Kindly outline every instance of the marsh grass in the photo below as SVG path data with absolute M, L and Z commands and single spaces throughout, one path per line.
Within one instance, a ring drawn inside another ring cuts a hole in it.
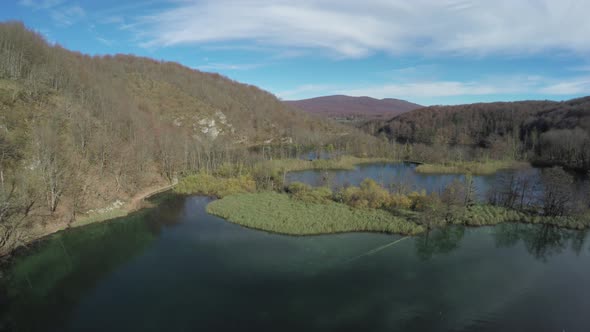
M 174 189 L 175 192 L 181 194 L 199 194 L 221 198 L 227 196 L 240 193 L 252 192 L 256 191 L 256 182 L 249 176 L 245 175 L 237 177 L 225 178 L 203 173 L 199 173 L 199 174 L 188 176 L 180 180 Z
M 419 234 L 425 230 L 422 226 L 384 210 L 376 209 L 359 209 L 350 207 L 344 204 L 334 202 L 318 203 L 310 203 L 295 199 L 286 194 L 281 194 L 273 192 L 263 192 L 232 195 L 210 203 L 207 207 L 207 212 L 246 227 L 284 234 L 297 235 L 306 235 L 351 232 L 382 232 L 412 235 Z
M 492 205 L 475 205 L 457 212 L 453 217 L 453 223 L 458 224 L 462 224 L 470 226 L 482 226 L 495 225 L 510 222 L 516 222 L 532 224 L 543 224 L 572 229 L 587 229 L 590 225 L 590 216 L 588 215 L 554 217 L 537 215 Z
M 354 170 L 356 165 L 369 163 L 388 162 L 395 162 L 395 160 L 384 158 L 362 158 L 351 156 L 340 156 L 342 157 L 331 159 L 318 159 L 314 160 L 292 159 L 280 159 L 264 161 L 263 163 L 270 167 L 272 169 L 278 171 L 297 171 L 319 169 L 350 170 Z
M 503 169 L 512 169 L 526 167 L 530 164 L 523 162 L 492 160 L 483 162 L 472 161 L 460 162 L 451 162 L 439 164 L 421 164 L 416 167 L 416 172 L 428 174 L 466 174 L 468 173 L 476 175 L 486 175 L 493 174 Z

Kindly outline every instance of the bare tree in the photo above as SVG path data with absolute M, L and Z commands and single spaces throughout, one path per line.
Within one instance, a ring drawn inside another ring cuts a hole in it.
M 560 167 L 554 167 L 543 171 L 542 176 L 544 186 L 543 199 L 543 210 L 545 215 L 552 216 L 561 216 L 569 214 L 572 212 L 573 196 L 572 186 L 574 178 Z

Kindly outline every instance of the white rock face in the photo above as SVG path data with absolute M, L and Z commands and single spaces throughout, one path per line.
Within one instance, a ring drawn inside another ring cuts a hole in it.
M 192 124 L 192 128 L 194 132 L 199 132 L 206 135 L 207 138 L 214 140 L 220 135 L 224 133 L 230 133 L 234 134 L 235 130 L 231 124 L 227 120 L 227 116 L 223 112 L 219 111 L 215 111 L 212 118 L 207 117 L 201 118 L 194 116 L 192 118 L 194 122 Z
M 215 116 L 219 119 L 220 123 L 225 124 L 227 123 L 227 119 L 226 115 L 222 112 L 220 111 L 216 111 L 215 114 Z
M 210 128 L 209 129 L 208 136 L 214 139 L 218 137 L 221 131 L 218 128 L 214 126 Z
M 92 209 L 86 212 L 87 214 L 91 214 L 95 213 L 102 214 L 121 208 L 125 203 L 123 201 L 117 200 L 110 205 L 104 208 L 98 209 Z

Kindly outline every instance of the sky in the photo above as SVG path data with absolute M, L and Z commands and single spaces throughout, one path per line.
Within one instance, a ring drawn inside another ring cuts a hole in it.
M 258 86 L 285 100 L 301 99 L 334 94 L 403 99 L 425 105 L 539 99 L 564 100 L 590 94 L 590 7 L 589 0 L 318 0 L 0 0 L 0 21 L 17 20 L 43 35 L 51 43 L 57 43 L 69 49 L 93 55 L 124 53 L 177 62 L 200 71 L 217 72 L 237 81 Z

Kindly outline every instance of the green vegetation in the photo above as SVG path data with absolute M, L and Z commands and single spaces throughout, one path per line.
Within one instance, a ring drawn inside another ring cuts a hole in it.
M 356 165 L 369 163 L 386 162 L 394 162 L 395 160 L 384 158 L 364 157 L 364 158 L 345 155 L 337 158 L 327 159 L 304 160 L 302 159 L 278 159 L 266 161 L 264 163 L 274 170 L 287 172 L 292 171 L 296 171 L 318 169 L 332 169 L 353 170 Z
M 188 176 L 179 181 L 179 183 L 175 186 L 174 191 L 181 194 L 199 194 L 221 198 L 230 195 L 239 193 L 254 192 L 256 189 L 256 184 L 252 178 L 248 176 L 229 178 L 216 177 L 212 175 L 203 173 L 199 173 L 199 174 Z
M 573 229 L 585 229 L 590 227 L 590 215 L 587 214 L 578 216 L 541 216 L 493 205 L 475 205 L 459 211 L 452 217 L 454 224 L 461 224 L 471 226 L 480 226 L 495 225 L 508 222 L 516 222 L 532 224 L 540 224 L 551 225 L 564 228 Z
M 361 231 L 384 232 L 414 235 L 424 231 L 424 227 L 396 216 L 386 211 L 377 209 L 356 209 L 340 203 L 330 202 L 325 204 L 317 203 L 309 203 L 289 197 L 289 195 L 271 192 L 249 194 L 239 194 L 227 197 L 210 203 L 207 208 L 208 212 L 226 219 L 230 221 L 247 227 L 285 234 L 298 235 L 305 235 Z
M 482 162 L 474 161 L 452 162 L 436 164 L 421 164 L 416 167 L 416 172 L 420 173 L 435 174 L 463 174 L 486 175 L 493 174 L 502 169 L 511 169 L 515 168 L 526 167 L 528 163 L 498 160 L 490 160 Z
M 288 186 L 287 191 L 291 194 L 294 199 L 309 203 L 313 203 L 326 204 L 332 200 L 333 194 L 332 189 L 325 187 L 313 188 L 306 184 L 298 182 L 294 182 Z
M 569 208 L 570 201 L 551 199 L 551 211 L 558 211 L 562 214 L 544 214 L 532 213 L 536 208 L 532 205 L 523 205 L 522 199 L 518 210 L 514 205 L 506 206 L 487 204 L 474 204 L 475 189 L 472 176 L 467 175 L 463 181 L 456 180 L 450 184 L 440 193 L 413 192 L 405 193 L 391 193 L 371 179 L 365 179 L 359 187 L 350 186 L 336 192 L 324 187 L 314 188 L 306 184 L 297 182 L 291 184 L 285 189 L 287 193 L 266 192 L 232 195 L 212 203 L 208 208 L 209 212 L 245 226 L 274 232 L 300 235 L 352 231 L 376 231 L 409 234 L 414 234 L 418 231 L 455 224 L 473 226 L 494 225 L 507 222 L 517 222 L 552 225 L 566 228 L 583 229 L 590 226 L 590 216 L 584 209 L 577 212 Z M 511 197 L 525 192 L 522 188 L 518 188 L 516 181 L 510 181 L 510 188 L 517 192 L 507 194 Z M 566 174 L 556 171 L 552 171 L 560 182 L 567 182 Z M 547 192 L 555 191 L 550 197 L 562 197 L 556 185 Z M 228 180 L 220 179 L 221 183 Z M 502 202 L 501 196 L 497 201 Z M 360 220 L 361 216 L 367 220 Z

